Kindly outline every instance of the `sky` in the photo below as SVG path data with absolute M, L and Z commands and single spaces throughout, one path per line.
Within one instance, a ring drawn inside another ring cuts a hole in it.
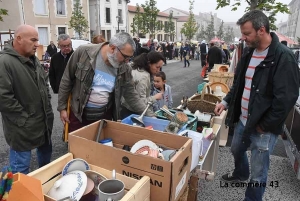
M 245 0 L 242 0 L 242 4 L 238 9 L 237 11 L 231 11 L 230 7 L 221 8 L 217 10 L 216 9 L 217 5 L 216 0 L 195 0 L 194 9 L 194 14 L 196 14 L 200 12 L 204 13 L 205 12 L 210 12 L 217 13 L 217 16 L 225 22 L 236 22 L 244 13 L 245 9 L 247 6 L 247 4 Z M 177 8 L 182 10 L 189 11 L 189 0 L 156 0 L 157 2 L 157 8 L 161 11 L 163 11 L 171 7 Z M 278 14 L 277 17 L 277 22 L 275 23 L 279 23 L 287 20 L 289 15 L 285 14 Z M 130 5 L 136 5 L 136 3 L 142 4 L 145 3 L 145 0 L 130 0 L 129 6 Z M 289 4 L 292 0 L 277 0 L 277 2 L 280 2 L 285 4 Z

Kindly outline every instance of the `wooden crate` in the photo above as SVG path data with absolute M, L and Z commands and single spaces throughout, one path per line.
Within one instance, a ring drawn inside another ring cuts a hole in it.
M 61 173 L 63 168 L 69 161 L 73 159 L 73 154 L 69 153 L 57 159 L 49 164 L 30 173 L 28 175 L 40 180 L 43 185 L 42 185 L 44 196 L 45 201 L 56 201 L 48 196 L 46 194 L 57 180 L 61 177 Z M 139 181 L 132 178 L 127 177 L 117 173 L 116 176 L 119 180 L 123 181 L 125 185 L 126 195 L 119 201 L 150 201 L 150 178 L 147 176 L 142 177 Z M 112 171 L 101 168 L 90 164 L 91 170 L 98 172 L 108 178 L 110 178 L 112 174 Z

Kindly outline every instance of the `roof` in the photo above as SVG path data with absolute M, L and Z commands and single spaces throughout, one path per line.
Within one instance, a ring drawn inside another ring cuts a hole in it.
M 133 12 L 136 13 L 136 9 L 137 7 L 132 5 L 128 5 L 128 10 L 129 12 Z M 162 12 L 160 12 L 159 11 L 158 16 L 166 17 L 170 17 L 168 16 L 170 15 Z M 143 13 L 144 11 L 142 7 L 140 7 L 140 12 Z M 173 16 L 174 19 L 176 19 L 178 18 Z
M 177 21 L 178 22 L 187 22 L 189 17 L 190 16 L 178 16 L 180 17 L 176 17 L 178 18 Z
M 161 12 L 165 12 L 170 9 L 172 10 L 176 10 L 183 13 L 187 15 L 189 15 L 189 12 L 179 9 L 172 7 L 168 8 L 167 10 L 165 10 Z

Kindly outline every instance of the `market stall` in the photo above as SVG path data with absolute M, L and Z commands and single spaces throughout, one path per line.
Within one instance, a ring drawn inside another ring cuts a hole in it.
M 30 186 L 22 190 L 30 193 L 27 195 L 39 195 L 34 200 L 56 201 L 60 200 L 95 201 L 100 201 L 103 196 L 119 195 L 118 200 L 124 201 L 153 200 L 179 201 L 187 200 L 196 201 L 198 192 L 198 180 L 212 181 L 216 173 L 218 154 L 218 147 L 226 144 L 227 137 L 224 123 L 226 112 L 217 117 L 212 113 L 216 103 L 206 98 L 213 98 L 219 102 L 226 91 L 226 87 L 222 90 L 222 83 L 202 86 L 202 92 L 189 98 L 177 109 L 170 110 L 164 107 L 156 112 L 157 118 L 134 115 L 128 117 L 119 122 L 108 121 L 104 120 L 96 122 L 73 132 L 68 135 L 69 153 L 47 165 L 27 175 L 22 180 L 26 182 L 28 178 L 35 179 L 35 191 Z M 110 182 L 118 183 L 120 187 L 112 192 L 100 186 Z M 12 189 L 11 196 L 21 196 Z

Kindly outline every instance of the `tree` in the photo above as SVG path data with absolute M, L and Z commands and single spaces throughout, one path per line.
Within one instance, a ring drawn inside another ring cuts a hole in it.
M 196 0 L 189 0 L 190 5 L 189 10 L 189 16 L 188 21 L 184 23 L 182 29 L 181 28 L 181 33 L 182 33 L 186 36 L 188 40 L 192 39 L 193 37 L 196 33 L 199 28 L 199 27 L 196 22 L 195 17 L 193 13 L 193 9 L 194 1 Z
M 170 12 L 169 14 L 168 21 L 164 29 L 164 32 L 169 34 L 170 38 L 170 40 L 174 40 L 175 32 L 175 23 L 173 21 L 173 12 Z
M 214 18 L 211 14 L 211 20 L 207 27 L 205 31 L 206 40 L 209 41 L 215 37 L 214 24 Z
M 224 25 L 224 21 L 222 20 L 221 24 L 217 33 L 217 37 L 220 39 L 223 39 L 224 35 L 223 27 Z
M 141 8 L 137 2 L 136 7 L 136 14 L 134 18 L 133 19 L 133 23 L 130 24 L 132 25 L 130 25 L 132 29 L 132 31 L 131 31 L 133 35 L 137 34 L 139 36 L 141 30 L 143 30 L 143 18 L 142 14 L 140 10 Z
M 202 24 L 199 33 L 198 31 L 197 38 L 198 40 L 202 40 L 205 39 L 205 32 L 204 27 Z
M 224 36 L 224 41 L 228 43 L 234 42 L 234 32 L 232 27 L 227 26 L 227 30 L 226 28 Z
M 267 13 L 270 23 L 270 29 L 272 30 L 276 30 L 277 28 L 275 25 L 276 20 L 275 15 L 278 13 L 284 13 L 289 14 L 289 10 L 287 5 L 280 2 L 276 2 L 276 0 L 245 0 L 249 6 L 246 8 L 245 12 L 249 11 L 250 10 L 255 10 L 255 9 L 263 11 Z M 235 0 L 233 4 L 231 5 L 230 4 L 230 0 L 217 0 L 217 7 L 216 9 L 222 8 L 227 6 L 231 6 L 232 7 L 232 11 L 233 11 L 237 10 L 240 5 L 242 0 Z
M 80 39 L 82 38 L 83 34 L 88 32 L 88 22 L 85 17 L 83 12 L 82 11 L 82 7 L 80 4 L 80 0 L 76 0 L 76 2 L 74 5 L 74 9 L 73 9 L 71 18 L 69 22 L 70 23 L 70 27 L 74 29 L 78 34 Z
M 8 15 L 8 10 L 1 8 L 0 9 L 0 21 L 3 21 L 3 16 Z M 0 0 L 1 3 L 3 1 L 1 0 Z
M 156 7 L 156 3 L 158 3 L 154 0 L 148 0 L 150 1 L 146 1 L 145 4 L 141 4 L 141 6 L 144 10 L 144 13 L 142 14 L 142 18 L 144 25 L 146 29 L 146 33 L 150 33 L 150 34 L 154 39 L 157 31 L 159 26 L 159 22 L 156 21 L 158 13 L 159 13 L 159 9 Z

